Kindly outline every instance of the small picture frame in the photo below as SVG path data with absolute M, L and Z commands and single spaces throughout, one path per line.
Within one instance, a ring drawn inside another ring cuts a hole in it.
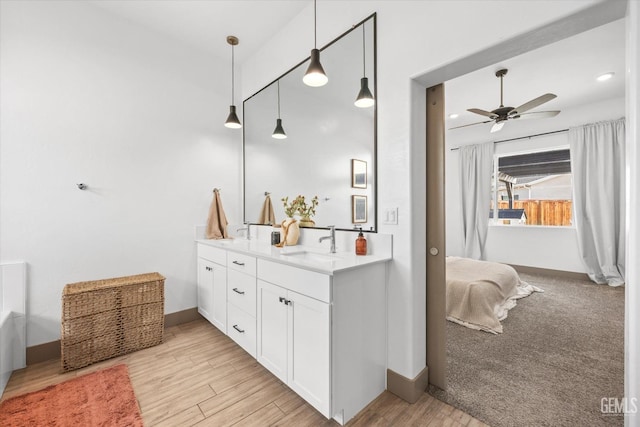
M 367 196 L 357 195 L 352 195 L 352 223 L 356 224 L 361 223 L 367 223 L 367 215 L 368 209 Z
M 351 188 L 358 188 L 367 189 L 367 162 L 362 160 L 354 159 L 351 160 L 352 180 Z

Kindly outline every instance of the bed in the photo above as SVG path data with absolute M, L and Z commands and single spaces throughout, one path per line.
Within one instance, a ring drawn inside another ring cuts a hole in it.
M 504 264 L 450 256 L 446 258 L 446 319 L 469 328 L 499 334 L 503 332 L 501 321 L 507 317 L 508 311 L 516 306 L 516 300 L 527 296 L 534 292 L 543 292 L 543 290 L 522 281 L 514 268 Z

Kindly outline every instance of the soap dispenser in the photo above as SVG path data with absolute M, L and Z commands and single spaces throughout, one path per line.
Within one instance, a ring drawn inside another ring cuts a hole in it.
M 360 227 L 360 231 L 358 236 L 355 242 L 355 249 L 356 255 L 367 255 L 367 241 L 363 234 L 362 229 Z

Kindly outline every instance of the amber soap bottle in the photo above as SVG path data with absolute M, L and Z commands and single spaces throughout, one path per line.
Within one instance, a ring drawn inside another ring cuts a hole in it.
M 356 255 L 367 255 L 367 241 L 363 234 L 362 230 L 361 228 L 358 236 L 355 242 L 355 249 Z

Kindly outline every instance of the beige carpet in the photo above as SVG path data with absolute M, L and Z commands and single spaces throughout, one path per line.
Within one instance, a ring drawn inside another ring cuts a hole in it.
M 495 427 L 512 426 L 623 426 L 623 416 L 603 416 L 600 409 L 601 399 L 605 397 L 623 397 L 624 339 L 624 289 L 592 284 L 589 280 L 562 280 L 540 275 L 521 274 L 522 279 L 546 290 L 518 301 L 517 305 L 503 322 L 504 331 L 503 335 L 494 335 L 469 329 L 447 321 L 448 391 L 443 391 L 432 387 L 429 392 L 436 397 Z

